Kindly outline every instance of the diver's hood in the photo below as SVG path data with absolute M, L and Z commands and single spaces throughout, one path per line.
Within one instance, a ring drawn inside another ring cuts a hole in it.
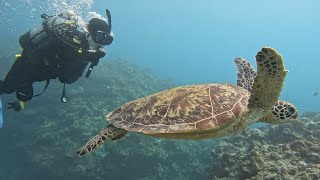
M 88 30 L 94 42 L 101 45 L 109 45 L 112 43 L 113 39 L 112 35 L 111 34 L 111 25 L 109 24 L 105 21 L 101 19 L 97 18 L 93 18 L 89 21 L 88 26 Z
M 108 23 L 101 19 L 97 18 L 93 18 L 89 21 L 88 25 L 88 29 L 90 33 L 94 33 L 96 31 L 101 31 L 105 32 L 109 34 L 111 33 L 111 29 Z
M 111 14 L 109 10 L 107 8 L 106 10 L 106 15 L 108 19 L 108 22 L 107 22 L 102 19 L 96 18 L 92 18 L 89 22 L 88 26 L 88 30 L 94 42 L 101 45 L 109 45 L 111 44 L 113 40 L 113 36 L 111 34 L 111 29 L 112 25 L 111 18 Z

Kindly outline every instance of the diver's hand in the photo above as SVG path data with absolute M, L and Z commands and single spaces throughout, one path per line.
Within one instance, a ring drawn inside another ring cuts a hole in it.
M 106 54 L 105 50 L 103 48 L 99 48 L 96 53 L 96 57 L 99 59 L 104 57 Z
M 12 103 L 8 103 L 9 107 L 8 105 L 8 109 L 13 109 L 13 110 L 18 112 L 23 109 L 24 109 L 24 102 L 22 101 L 16 101 Z

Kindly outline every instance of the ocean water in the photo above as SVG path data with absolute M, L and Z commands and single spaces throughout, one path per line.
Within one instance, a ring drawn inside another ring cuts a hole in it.
M 318 76 L 319 60 L 314 55 L 317 51 L 320 38 L 317 34 L 320 28 L 316 22 L 320 15 L 318 10 L 319 2 L 314 0 L 304 2 L 287 0 L 279 1 L 259 1 L 251 0 L 235 2 L 230 0 L 224 1 L 213 1 L 209 0 L 193 1 L 178 0 L 176 1 L 135 1 L 129 2 L 111 1 L 107 3 L 114 13 L 114 29 L 117 41 L 111 48 L 112 56 L 123 57 L 152 68 L 159 75 L 173 78 L 186 84 L 216 82 L 227 82 L 234 83 L 236 70 L 233 61 L 234 57 L 243 57 L 255 65 L 254 57 L 261 47 L 268 46 L 276 48 L 278 52 L 282 54 L 285 60 L 286 67 L 289 71 L 282 94 L 282 98 L 295 103 L 301 111 L 316 111 L 320 109 L 320 97 L 313 97 L 313 93 L 320 90 Z
M 46 0 L 42 1 L 28 0 L 0 0 L 0 78 L 4 78 L 14 59 L 14 55 L 21 52 L 17 39 L 24 33 L 38 26 L 41 22 L 40 14 L 61 12 L 66 9 L 76 9 L 85 19 L 90 11 L 103 15 L 107 7 L 111 12 L 114 41 L 107 49 L 107 55 L 97 68 L 104 73 L 98 77 L 90 80 L 83 79 L 75 83 L 75 89 L 70 85 L 72 99 L 79 95 L 85 100 L 91 98 L 101 98 L 97 89 L 112 89 L 103 80 L 112 81 L 120 76 L 109 76 L 108 72 L 113 75 L 126 70 L 107 69 L 106 73 L 102 70 L 108 66 L 108 61 L 126 61 L 130 64 L 137 65 L 147 72 L 151 71 L 158 79 L 171 79 L 170 83 L 156 88 L 160 90 L 172 84 L 181 85 L 207 83 L 236 83 L 236 67 L 233 61 L 235 57 L 245 58 L 256 67 L 254 56 L 263 47 L 273 47 L 283 56 L 288 72 L 280 99 L 294 103 L 301 113 L 320 110 L 320 87 L 319 73 L 320 61 L 318 56 L 320 39 L 319 10 L 320 4 L 318 0 L 299 1 L 295 0 L 270 1 L 248 0 L 243 1 L 191 0 L 137 0 L 133 1 L 113 0 Z M 178 157 L 179 152 L 192 155 L 187 158 L 195 158 L 200 151 L 210 157 L 210 149 L 215 142 L 208 140 L 195 145 L 192 141 L 187 141 L 194 150 L 180 146 L 181 141 L 158 142 L 151 138 L 145 140 L 137 136 L 130 136 L 128 140 L 135 140 L 137 144 L 126 142 L 112 144 L 110 155 L 107 148 L 98 150 L 98 155 L 76 161 L 67 142 L 58 144 L 65 134 L 80 147 L 85 141 L 81 138 L 92 137 L 103 124 L 97 124 L 89 131 L 86 125 L 72 124 L 83 116 L 68 115 L 69 111 L 78 111 L 90 112 L 90 104 L 84 109 L 75 109 L 81 106 L 75 102 L 66 107 L 59 103 L 61 84 L 54 83 L 53 88 L 27 105 L 30 109 L 25 112 L 17 113 L 5 110 L 6 125 L 0 131 L 0 178 L 11 179 L 101 179 L 106 178 L 113 179 L 208 179 L 205 173 L 208 158 L 202 157 L 197 160 Z M 108 107 L 102 108 L 91 103 L 97 110 L 94 115 L 101 116 L 127 100 L 128 101 L 157 90 L 145 87 L 140 90 L 146 94 L 125 97 L 120 97 Z M 148 152 L 145 146 L 137 146 L 144 143 L 154 147 L 154 154 L 145 155 L 136 152 L 138 147 Z M 121 151 L 121 155 L 117 155 L 117 148 L 124 148 L 127 144 L 135 148 L 136 159 L 130 156 L 130 148 Z M 120 92 L 130 94 L 133 89 L 123 84 Z M 43 104 L 50 105 L 50 109 L 60 113 L 47 115 L 48 109 Z M 88 132 L 79 139 L 76 135 L 80 129 Z M 185 162 L 191 163 L 189 167 L 200 167 L 193 172 L 184 168 L 188 167 Z M 137 76 L 137 84 L 143 84 L 145 76 Z M 2 96 L 4 103 L 12 100 L 13 96 Z M 54 119 L 55 115 L 70 120 L 57 123 L 60 119 Z M 50 117 L 51 121 L 42 121 L 39 117 Z M 51 152 L 49 147 L 62 146 Z M 177 157 L 172 162 L 166 157 Z M 144 165 L 139 168 L 139 157 Z M 153 88 L 157 83 L 151 83 L 152 78 L 148 76 Z M 38 137 L 46 131 L 51 133 Z M 148 170 L 148 165 L 156 167 Z M 166 151 L 156 152 L 157 148 Z M 136 85 L 134 91 L 140 92 Z M 37 89 L 41 92 L 41 83 Z M 87 119 L 93 118 L 86 114 Z M 171 163 L 167 167 L 165 162 Z M 162 162 L 156 162 L 162 158 Z

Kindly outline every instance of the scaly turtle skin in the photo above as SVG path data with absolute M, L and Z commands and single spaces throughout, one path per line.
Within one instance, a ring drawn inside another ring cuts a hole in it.
M 183 139 L 202 139 L 215 138 L 237 133 L 245 127 L 258 121 L 272 123 L 282 123 L 297 119 L 298 115 L 297 109 L 290 103 L 278 100 L 284 81 L 287 72 L 284 67 L 282 56 L 271 48 L 264 48 L 256 55 L 257 69 L 257 74 L 248 61 L 241 58 L 236 58 L 235 61 L 238 71 L 238 76 L 237 85 L 227 84 L 203 84 L 179 87 L 160 92 L 137 100 L 126 103 L 108 114 L 106 118 L 111 124 L 102 130 L 83 147 L 76 153 L 80 156 L 89 153 L 98 147 L 101 143 L 122 138 L 129 132 L 136 132 L 157 137 Z

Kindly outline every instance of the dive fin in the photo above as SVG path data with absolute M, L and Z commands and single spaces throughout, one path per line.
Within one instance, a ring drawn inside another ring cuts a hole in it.
M 1 96 L 0 98 L 0 128 L 2 128 L 3 124 L 3 118 L 2 109 L 2 105 Z

